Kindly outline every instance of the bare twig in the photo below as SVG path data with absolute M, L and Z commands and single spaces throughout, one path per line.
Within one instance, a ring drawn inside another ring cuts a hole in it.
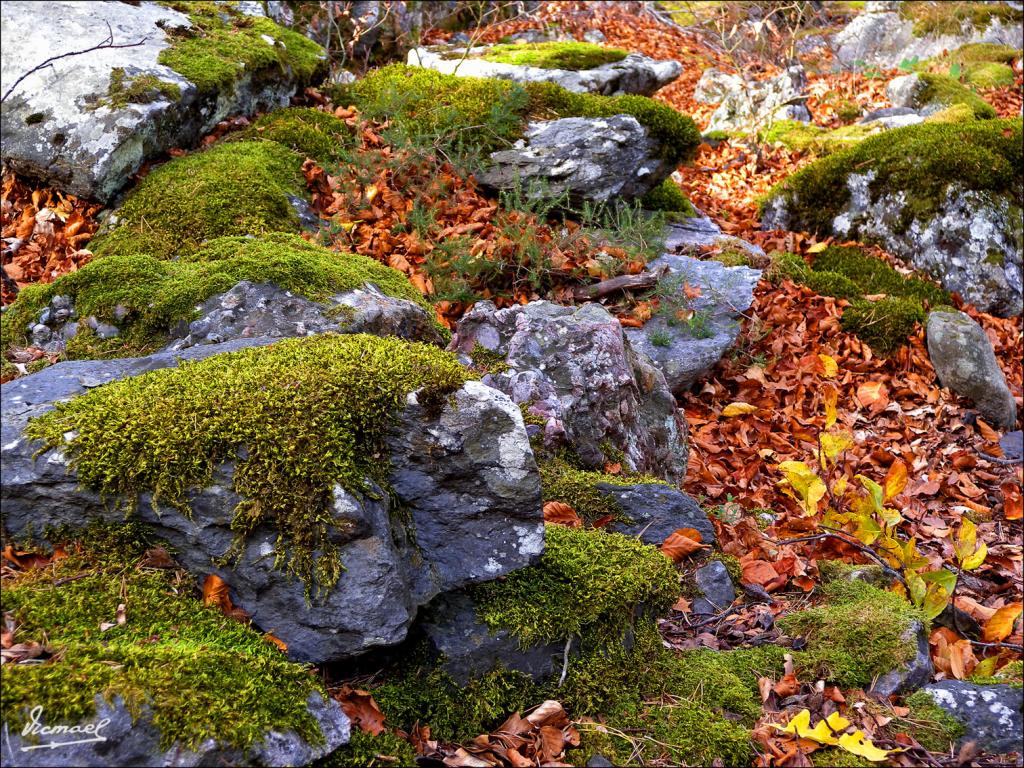
M 861 542 L 843 533 L 834 530 L 823 533 L 781 540 L 775 540 L 765 535 L 764 538 L 774 544 L 782 545 L 812 541 L 820 541 L 829 538 L 834 538 L 842 541 L 854 547 L 877 563 L 887 575 L 894 577 L 900 581 L 903 586 L 907 586 L 905 578 L 897 571 L 892 568 L 878 555 L 872 550 Z
M 595 300 L 619 291 L 632 290 L 640 290 L 652 288 L 657 284 L 660 276 L 657 272 L 643 272 L 636 275 L 623 275 L 605 280 L 595 284 L 577 287 L 572 293 L 575 300 Z
M 108 35 L 102 42 L 85 49 L 74 51 L 52 56 L 20 76 L 0 98 L 0 103 L 6 100 L 22 81 L 32 74 L 48 67 L 52 67 L 53 62 L 62 59 L 87 53 L 98 50 L 130 48 L 139 46 L 148 41 L 148 36 L 134 43 L 117 44 L 113 43 L 113 31 L 107 22 Z

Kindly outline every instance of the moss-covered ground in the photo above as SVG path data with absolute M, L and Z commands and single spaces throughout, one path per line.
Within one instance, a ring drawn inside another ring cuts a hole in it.
M 604 47 L 586 42 L 568 41 L 555 41 L 551 42 L 499 44 L 490 47 L 481 57 L 486 60 L 501 63 L 530 66 L 547 69 L 580 70 L 589 69 L 624 59 L 628 54 L 626 50 Z
M 1022 121 L 1018 120 L 979 120 L 963 123 L 943 124 L 927 123 L 895 129 L 866 139 L 852 148 L 821 158 L 778 184 L 768 196 L 784 196 L 790 215 L 790 229 L 831 235 L 833 220 L 849 202 L 848 175 L 873 173 L 869 191 L 873 198 L 883 194 L 906 193 L 907 202 L 902 215 L 907 227 L 915 220 L 926 221 L 940 208 L 948 185 L 956 183 L 967 189 L 1009 196 L 1017 205 L 1024 204 L 1024 189 L 1020 183 L 1024 160 L 1022 145 Z
M 47 723 L 71 723 L 95 717 L 97 695 L 111 704 L 119 696 L 136 718 L 145 707 L 160 733 L 163 747 L 192 747 L 209 738 L 243 749 L 261 740 L 268 731 L 295 731 L 315 744 L 323 739 L 318 724 L 306 708 L 307 697 L 315 691 L 327 696 L 311 668 L 286 661 L 286 657 L 255 630 L 213 608 L 206 608 L 189 580 L 177 571 L 147 567 L 143 555 L 149 545 L 141 526 L 130 524 L 116 527 L 92 526 L 65 558 L 43 568 L 4 577 L 2 610 L 15 624 L 16 643 L 44 643 L 53 654 L 41 663 L 5 663 L 2 679 L 2 712 L 5 726 L 18 729 L 32 707 L 42 706 Z M 120 604 L 124 604 L 124 623 L 115 620 Z
M 306 107 L 291 107 L 275 110 L 261 116 L 247 129 L 228 136 L 227 141 L 248 141 L 261 139 L 278 143 L 305 157 L 313 158 L 318 164 L 324 165 L 341 163 L 349 159 L 349 150 L 355 143 L 354 130 L 342 120 L 326 112 Z
M 922 106 L 934 104 L 948 106 L 959 104 L 965 104 L 973 110 L 975 117 L 982 119 L 991 119 L 997 116 L 995 109 L 973 91 L 963 85 L 957 80 L 947 75 L 921 72 L 918 76 L 923 84 L 922 88 L 916 99 L 916 103 Z
M 998 20 L 1005 26 L 1019 26 L 1024 18 L 1021 11 L 1007 4 L 982 2 L 971 0 L 946 0 L 942 2 L 930 2 L 926 0 L 912 0 L 900 4 L 899 12 L 905 18 L 913 21 L 913 32 L 915 36 L 922 37 L 928 35 L 961 34 L 966 26 L 970 30 L 985 30 L 994 20 Z
M 280 531 L 276 566 L 302 579 L 308 588 L 331 589 L 343 570 L 336 547 L 328 540 L 333 518 L 328 512 L 334 484 L 354 492 L 364 491 L 367 475 L 384 484 L 387 465 L 375 459 L 393 413 L 404 403 L 407 393 L 422 388 L 421 403 L 436 402 L 462 385 L 469 375 L 450 354 L 426 345 L 364 335 L 326 336 L 285 340 L 268 347 L 250 348 L 115 382 L 62 404 L 29 424 L 25 433 L 65 452 L 83 484 L 110 496 L 134 499 L 139 492 L 150 491 L 154 502 L 188 512 L 188 490 L 205 486 L 220 463 L 235 460 L 234 489 L 243 499 L 235 509 L 232 527 L 241 539 L 264 522 Z

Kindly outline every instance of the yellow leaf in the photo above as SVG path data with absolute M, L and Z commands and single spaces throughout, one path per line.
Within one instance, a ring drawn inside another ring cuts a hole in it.
M 962 569 L 968 571 L 976 569 L 984 563 L 987 555 L 987 544 L 981 543 L 974 553 L 962 559 L 960 565 Z
M 825 387 L 824 394 L 825 415 L 826 415 L 825 425 L 826 429 L 830 428 L 837 422 L 837 401 L 838 393 L 835 387 L 829 385 Z
M 846 433 L 838 432 L 840 433 L 824 433 L 820 435 L 821 447 L 825 457 L 829 460 L 833 460 L 841 453 L 852 446 L 854 442 L 851 436 Z
M 779 731 L 792 734 L 800 738 L 809 739 L 825 745 L 836 745 L 840 743 L 836 735 L 846 729 L 852 723 L 837 712 L 832 713 L 826 720 L 819 721 L 812 729 L 810 725 L 810 710 L 804 709 L 795 715 L 785 727 L 772 724 Z
M 807 248 L 807 254 L 816 254 L 824 251 L 829 247 L 827 243 L 823 242 L 819 242 Z
M 974 551 L 976 542 L 976 526 L 969 518 L 963 517 L 957 535 L 957 543 L 955 547 L 956 553 L 962 557 Z
M 782 732 L 789 733 L 800 736 L 803 733 L 810 732 L 810 710 L 804 709 L 791 718 L 788 724 L 784 727 L 776 724 L 772 724 L 774 728 Z
M 996 656 L 991 656 L 981 661 L 974 669 L 972 675 L 974 677 L 990 677 L 994 675 L 999 658 Z
M 889 756 L 889 751 L 876 747 L 865 735 L 860 729 L 850 734 L 846 734 L 839 737 L 838 743 L 841 748 L 853 754 L 863 757 L 869 761 L 878 762 L 885 760 Z
M 378 186 L 370 184 L 372 185 L 367 186 L 365 190 L 365 196 L 368 203 L 372 203 L 375 198 L 379 193 Z
M 838 365 L 834 358 L 825 354 L 818 354 L 818 357 L 822 364 L 824 372 L 824 376 L 827 378 L 834 378 L 838 372 Z
M 722 411 L 722 415 L 726 417 L 731 417 L 753 413 L 757 411 L 758 407 L 754 405 L 742 402 L 735 402 L 726 406 Z
M 983 641 L 988 642 L 1000 642 L 1012 634 L 1014 622 L 1024 609 L 1024 604 L 1018 602 L 1003 607 L 997 610 L 986 623 L 983 630 Z
M 905 464 L 901 459 L 896 459 L 890 467 L 884 481 L 884 502 L 889 502 L 903 491 L 907 485 L 908 481 L 908 472 Z
M 949 592 L 941 584 L 931 583 L 928 587 L 923 603 L 922 608 L 927 620 L 930 621 L 942 613 L 949 601 Z
M 782 489 L 798 500 L 807 515 L 815 515 L 818 510 L 818 504 L 827 492 L 824 482 L 804 462 L 792 461 L 787 461 L 779 463 L 778 468 L 785 476 L 784 483 L 790 487 Z

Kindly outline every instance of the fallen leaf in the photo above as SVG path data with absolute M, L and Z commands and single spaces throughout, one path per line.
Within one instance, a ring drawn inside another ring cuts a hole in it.
M 361 730 L 375 736 L 379 735 L 385 731 L 384 724 L 385 717 L 371 694 L 364 690 L 355 689 L 346 684 L 333 693 L 333 697 L 339 702 L 343 710 L 353 724 L 358 726 Z
M 544 504 L 543 509 L 544 519 L 545 523 L 561 525 L 572 528 L 578 528 L 582 526 L 583 521 L 571 506 L 562 502 L 554 501 L 549 501 Z
M 679 562 L 685 557 L 709 546 L 701 543 L 701 534 L 693 528 L 681 528 L 670 534 L 661 545 L 661 552 L 674 562 Z
M 729 418 L 732 417 L 754 413 L 758 410 L 757 406 L 748 403 L 740 402 L 735 402 L 726 406 L 722 411 L 722 416 Z
M 1012 635 L 1014 624 L 1024 608 L 1024 604 L 1018 602 L 1004 606 L 996 611 L 983 627 L 982 639 L 986 642 L 1000 642 Z

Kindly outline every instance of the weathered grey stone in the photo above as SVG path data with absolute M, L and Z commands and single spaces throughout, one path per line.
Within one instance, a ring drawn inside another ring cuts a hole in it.
M 873 111 L 869 113 L 860 120 L 860 124 L 865 125 L 871 124 L 884 126 L 884 130 L 918 124 L 925 120 L 925 115 L 917 110 L 907 107 L 893 107 Z
M 928 219 L 914 219 L 907 227 L 903 212 L 909 204 L 909 194 L 902 190 L 887 191 L 871 187 L 876 175 L 871 169 L 863 174 L 850 174 L 846 180 L 850 199 L 832 222 L 832 234 L 843 238 L 877 242 L 886 249 L 939 281 L 947 290 L 959 292 L 963 298 L 985 312 L 1002 316 L 1019 315 L 1024 305 L 1024 252 L 1020 249 L 1024 234 L 1024 222 L 1011 196 L 966 189 L 956 181 L 949 183 L 937 212 Z M 785 194 L 777 194 L 766 202 L 762 215 L 762 226 L 767 229 L 790 229 L 790 203 Z
M 695 571 L 694 577 L 696 584 L 703 596 L 694 600 L 691 607 L 694 613 L 700 615 L 712 615 L 720 612 L 729 607 L 736 598 L 736 591 L 729 572 L 721 561 L 713 560 Z
M 177 743 L 166 749 L 161 748 L 161 733 L 152 720 L 151 709 L 144 705 L 136 720 L 120 695 L 110 704 L 98 693 L 96 697 L 96 716 L 76 723 L 82 726 L 96 725 L 95 733 L 100 739 L 90 742 L 69 734 L 39 736 L 38 745 L 82 741 L 54 748 L 23 750 L 35 744 L 5 723 L 0 731 L 0 748 L 5 756 L 4 765 L 30 767 L 41 766 L 67 767 L 112 766 L 201 766 L 214 765 L 303 766 L 330 753 L 350 740 L 350 721 L 337 702 L 312 693 L 307 701 L 307 707 L 319 724 L 324 738 L 323 744 L 313 745 L 294 732 L 268 731 L 261 740 L 244 751 L 210 738 L 190 750 Z M 76 724 L 45 721 L 45 711 L 40 720 L 47 726 Z
M 693 528 L 701 534 L 702 542 L 713 546 L 715 539 L 714 527 L 698 504 L 689 496 L 676 488 L 659 484 L 620 485 L 600 483 L 595 485 L 596 489 L 616 502 L 622 512 L 631 522 L 614 521 L 607 526 L 607 530 L 639 538 L 645 544 L 660 546 L 669 535 L 679 528 Z
M 664 181 L 674 169 L 674 165 L 663 157 L 660 145 L 636 119 L 629 115 L 616 115 L 609 118 L 570 118 L 530 123 L 520 141 L 512 148 L 490 154 L 491 165 L 475 175 L 483 186 L 498 190 L 509 190 L 520 186 L 532 197 L 557 197 L 567 193 L 574 205 L 586 200 L 594 202 L 627 201 L 641 197 Z
M 744 80 L 737 75 L 728 74 L 714 67 L 704 70 L 695 87 L 694 98 L 698 102 L 708 104 L 718 104 L 725 100 L 730 93 L 742 90 L 745 86 Z
M 1022 711 L 1024 704 L 1021 688 L 1005 684 L 981 685 L 959 680 L 944 680 L 925 686 L 923 690 L 943 709 L 964 725 L 966 731 L 958 743 L 975 742 L 980 749 L 993 754 L 1017 753 L 1024 754 L 1024 739 L 1022 727 Z
M 930 312 L 927 323 L 927 342 L 930 359 L 943 386 L 972 401 L 985 420 L 998 429 L 1012 429 L 1016 423 L 1016 405 L 987 335 L 978 323 L 963 312 Z
M 3 135 L 3 158 L 14 170 L 48 181 L 71 193 L 107 202 L 146 161 L 174 147 L 190 147 L 225 117 L 288 105 L 290 97 L 302 86 L 293 74 L 276 65 L 242 75 L 228 87 L 201 93 L 194 84 L 157 60 L 161 51 L 169 46 L 168 34 L 190 29 L 188 16 L 156 3 L 93 2 L 51 2 L 42 13 L 37 2 L 5 1 L 2 22 L 2 74 L 5 92 L 18 78 L 48 56 L 80 50 L 104 41 L 109 23 L 115 45 L 145 41 L 139 46 L 104 49 L 61 59 L 25 78 L 4 102 L 0 119 Z M 160 97 L 149 103 L 131 103 L 119 108 L 105 103 L 113 70 L 120 67 L 128 77 L 151 75 L 180 89 L 179 97 Z M 268 37 L 268 50 L 284 45 Z
M 1016 430 L 1003 435 L 1000 439 L 1000 446 L 1003 451 L 1003 459 L 1010 461 L 1020 461 L 1024 460 L 1024 431 L 1020 430 Z
M 869 689 L 869 693 L 878 698 L 885 699 L 893 695 L 910 693 L 929 682 L 934 671 L 931 660 L 928 641 L 928 635 L 923 624 L 915 620 L 900 638 L 902 643 L 914 642 L 916 650 L 915 657 L 905 664 L 877 678 Z
M 519 410 L 504 394 L 471 380 L 439 409 L 427 410 L 411 394 L 388 436 L 391 494 L 369 484 L 366 494 L 352 494 L 334 487 L 332 540 L 346 569 L 335 588 L 306 604 L 303 584 L 273 569 L 277 531 L 264 525 L 247 536 L 240 557 L 226 565 L 221 560 L 234 542 L 231 520 L 239 498 L 233 490 L 233 463 L 221 464 L 208 487 L 190 492 L 191 518 L 161 506 L 154 511 L 149 493 L 140 494 L 136 515 L 173 548 L 184 567 L 201 578 L 213 572 L 230 584 L 233 603 L 251 614 L 256 625 L 285 641 L 292 659 L 317 662 L 340 659 L 403 640 L 418 608 L 440 593 L 494 578 L 535 561 L 544 545 L 539 477 Z M 62 452 L 51 450 L 35 456 L 38 445 L 22 435 L 27 420 L 52 408 L 54 402 L 110 381 L 177 364 L 177 358 L 193 359 L 273 341 L 261 337 L 189 348 L 177 354 L 163 353 L 146 358 L 61 363 L 3 385 L 1 466 L 4 482 L 4 527 L 10 535 L 25 537 L 51 526 L 80 525 L 93 518 L 122 520 L 123 512 L 88 489 L 80 488 Z
M 481 77 L 524 82 L 552 82 L 572 92 L 611 95 L 635 94 L 649 95 L 677 79 L 682 71 L 682 66 L 674 60 L 659 61 L 640 54 L 629 54 L 622 60 L 579 71 L 551 69 L 489 61 L 478 57 L 488 51 L 486 47 L 470 48 L 468 52 L 463 48 L 438 47 L 434 48 L 415 48 L 408 53 L 408 64 L 427 68 L 444 73 L 470 77 Z
M 811 115 L 805 104 L 807 97 L 807 81 L 803 66 L 793 65 L 775 77 L 762 81 L 731 80 L 719 73 L 702 88 L 698 85 L 697 91 L 706 99 L 722 93 L 721 103 L 710 118 L 707 131 L 749 131 L 763 129 L 777 120 L 811 121 Z
M 969 20 L 965 21 L 959 34 L 931 34 L 920 38 L 913 35 L 913 19 L 905 19 L 897 12 L 879 7 L 872 11 L 858 15 L 833 37 L 832 42 L 838 62 L 845 67 L 881 66 L 887 68 L 896 67 L 904 60 L 923 60 L 937 56 L 968 43 L 989 42 L 1020 48 L 1024 39 L 1024 34 L 1018 24 L 1005 24 L 995 17 L 985 29 L 973 28 Z
M 606 462 L 622 459 L 623 468 L 677 481 L 685 475 L 687 456 L 685 417 L 676 405 L 663 376 L 644 355 L 635 352 L 617 320 L 598 303 L 566 308 L 543 300 L 498 311 L 491 302 L 480 301 L 461 319 L 449 348 L 469 356 L 477 345 L 501 355 L 510 369 L 485 375 L 483 381 L 509 395 L 515 403 L 529 403 L 531 412 L 546 419 L 545 442 L 549 447 L 570 446 L 586 466 L 601 469 Z
M 753 302 L 753 292 L 760 279 L 761 271 L 744 266 L 728 267 L 717 261 L 698 259 L 690 256 L 667 253 L 647 265 L 650 270 L 665 269 L 659 284 L 659 292 L 665 296 L 674 296 L 679 307 L 695 313 L 689 323 L 678 320 L 673 310 L 655 315 L 641 328 L 626 329 L 626 334 L 634 348 L 651 358 L 665 376 L 673 393 L 682 394 L 711 369 L 735 342 L 740 332 L 740 319 Z M 686 286 L 701 290 L 701 295 L 692 299 L 687 298 L 684 292 Z

